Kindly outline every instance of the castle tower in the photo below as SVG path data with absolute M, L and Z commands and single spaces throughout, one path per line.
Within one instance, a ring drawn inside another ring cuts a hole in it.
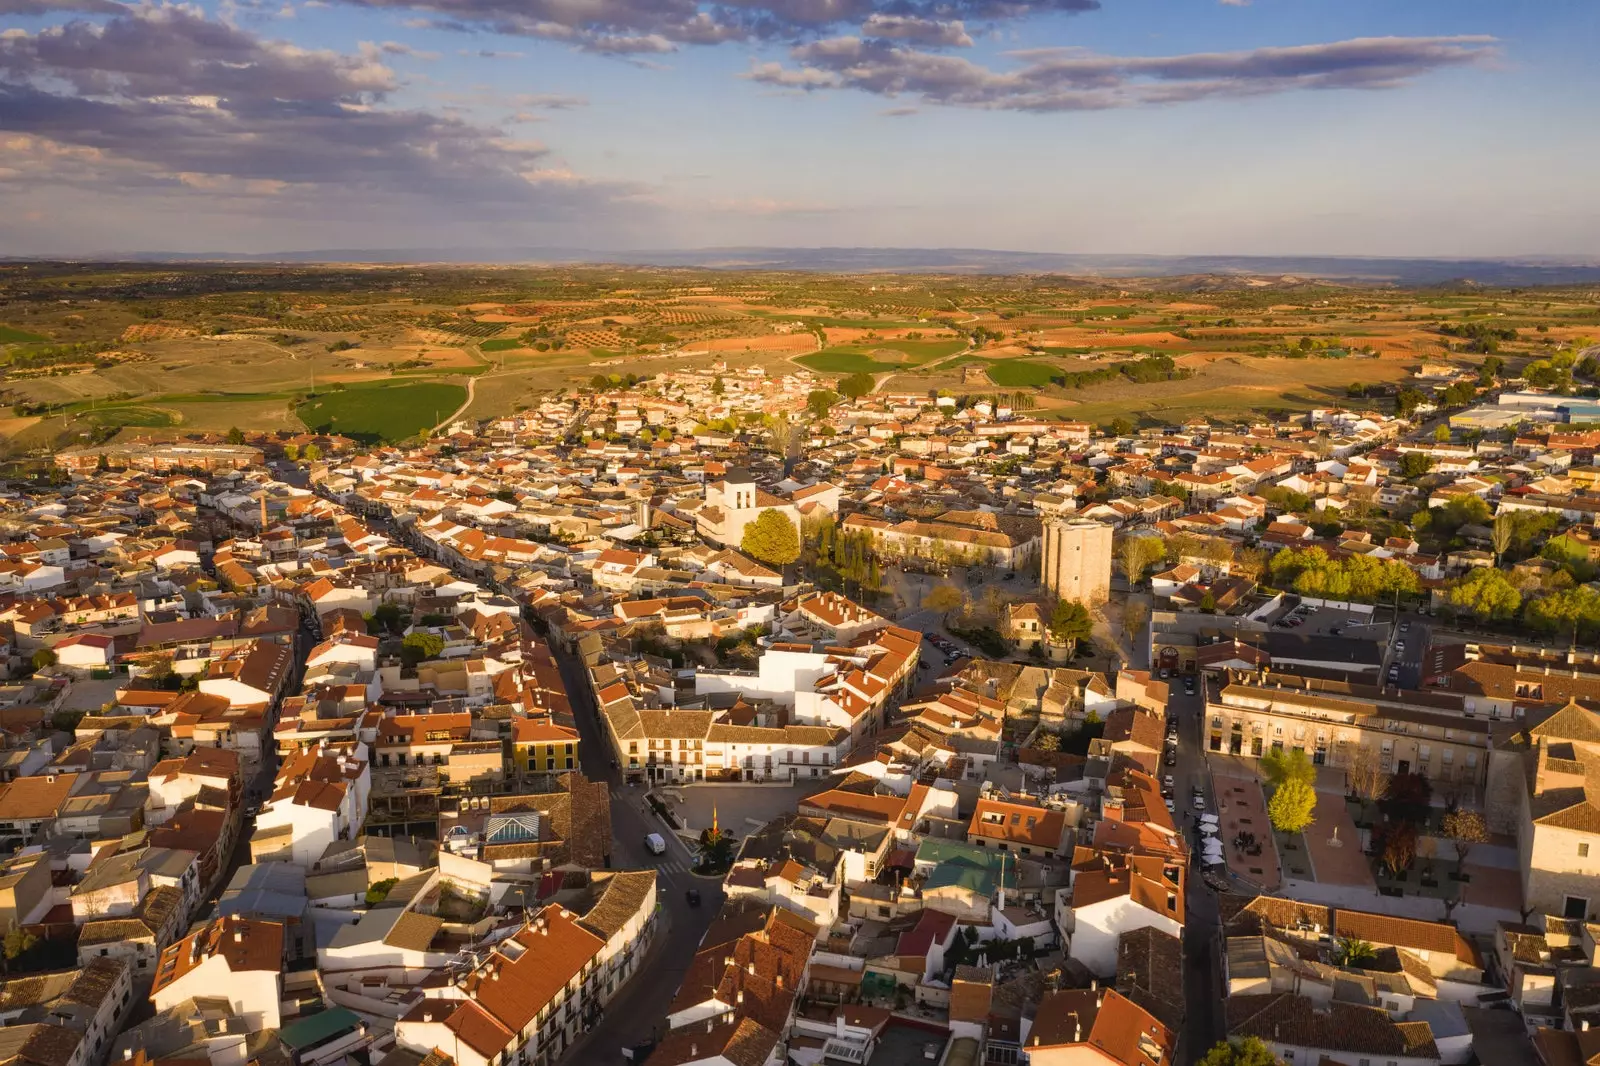
M 1109 594 L 1112 565 L 1113 527 L 1093 520 L 1049 517 L 1044 520 L 1043 549 L 1041 559 L 1041 582 L 1055 596 L 1092 605 L 1104 602 Z

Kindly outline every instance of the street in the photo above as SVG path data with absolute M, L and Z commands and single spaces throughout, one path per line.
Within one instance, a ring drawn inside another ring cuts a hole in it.
M 611 752 L 585 671 L 572 655 L 555 651 L 580 734 L 580 763 L 587 778 L 606 781 L 612 798 L 612 865 L 616 868 L 656 868 L 658 912 L 655 942 L 648 948 L 637 972 L 606 1008 L 598 1024 L 566 1055 L 569 1062 L 612 1060 L 621 1049 L 655 1039 L 704 934 L 724 900 L 720 878 L 701 878 L 690 871 L 696 859 L 646 806 L 644 787 L 623 785 L 621 770 L 611 768 Z M 646 834 L 657 832 L 667 841 L 668 853 L 656 857 L 643 846 Z M 699 889 L 702 904 L 691 907 L 685 896 L 689 888 Z M 592 1044 L 595 1050 L 586 1056 L 583 1051 Z
M 1216 893 L 1201 879 L 1199 863 L 1191 863 L 1188 879 L 1186 922 L 1183 931 L 1185 1019 L 1181 1038 L 1185 1061 L 1196 1062 L 1226 1034 L 1216 1006 L 1223 1001 L 1220 920 Z M 1172 775 L 1175 818 L 1193 854 L 1198 854 L 1200 838 L 1194 821 L 1198 812 L 1192 802 L 1193 788 L 1198 786 L 1205 798 L 1205 810 L 1215 812 L 1216 804 L 1204 751 L 1204 677 L 1195 677 L 1195 695 L 1185 693 L 1183 676 L 1170 677 L 1169 713 L 1178 720 L 1178 753 L 1176 766 L 1161 768 Z

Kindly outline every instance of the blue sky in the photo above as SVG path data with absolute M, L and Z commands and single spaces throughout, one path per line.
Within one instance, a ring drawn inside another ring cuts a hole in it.
M 1600 5 L 1588 0 L 1250 0 L 505 0 L 233 0 L 137 5 L 108 0 L 0 0 L 0 254 L 438 247 L 684 248 L 735 245 L 963 246 L 1064 252 L 1475 256 L 1600 254 L 1600 135 L 1593 114 L 1600 78 L 1583 51 L 1600 37 Z

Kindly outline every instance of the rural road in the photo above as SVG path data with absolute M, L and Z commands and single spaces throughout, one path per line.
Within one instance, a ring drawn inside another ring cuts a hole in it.
M 438 433 L 442 428 L 447 426 L 463 414 L 473 404 L 475 393 L 476 376 L 469 376 L 466 385 L 467 394 L 464 403 L 437 425 L 430 430 L 430 436 Z

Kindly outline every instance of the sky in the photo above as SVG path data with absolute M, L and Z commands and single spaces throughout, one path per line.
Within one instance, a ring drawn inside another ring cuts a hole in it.
M 1110 254 L 1492 256 L 1599 256 L 1600 68 L 1586 53 L 1600 37 L 1596 0 L 309 0 L 120 3 L 116 0 L 0 0 L 0 255 L 87 255 L 139 251 L 260 253 L 317 249 L 836 247 L 957 247 Z

